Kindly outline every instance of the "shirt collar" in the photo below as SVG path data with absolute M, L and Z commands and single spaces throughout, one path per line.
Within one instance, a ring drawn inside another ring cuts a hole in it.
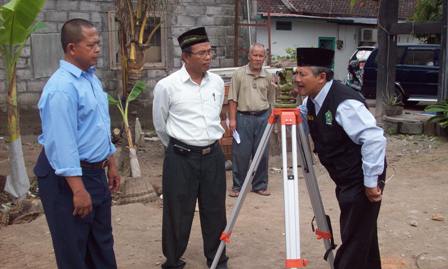
M 331 80 L 327 82 L 326 83 L 320 91 L 316 96 L 315 98 L 311 98 L 315 106 L 316 115 L 318 113 L 324 102 L 332 85 L 333 81 L 334 80 Z
M 183 64 L 181 69 L 180 70 L 180 77 L 182 82 L 193 81 L 190 75 L 186 69 L 185 64 Z M 203 80 L 207 81 L 209 80 L 209 76 L 208 72 L 210 71 L 206 71 L 204 74 Z
M 61 68 L 78 78 L 83 74 L 94 74 L 96 70 L 97 69 L 93 66 L 92 66 L 86 71 L 84 71 L 79 68 L 73 64 L 69 62 L 64 60 L 60 60 L 60 68 Z
M 245 67 L 245 70 L 246 74 L 247 74 L 260 77 L 266 77 L 267 75 L 267 71 L 263 68 L 261 69 L 259 74 L 254 74 L 256 73 L 252 72 L 249 66 L 249 65 L 248 63 Z

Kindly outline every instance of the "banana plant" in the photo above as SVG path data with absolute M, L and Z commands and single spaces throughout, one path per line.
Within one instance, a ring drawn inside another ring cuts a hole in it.
M 146 50 L 150 48 L 150 43 L 157 32 L 161 27 L 163 16 L 159 16 L 167 10 L 169 0 L 139 0 L 135 1 L 127 0 L 115 0 L 116 12 L 116 20 L 119 26 L 118 34 L 120 46 L 120 62 L 121 68 L 123 96 L 126 97 L 130 89 L 142 75 L 144 62 L 144 54 Z M 173 0 L 170 4 L 175 5 Z
M 122 117 L 124 127 L 130 152 L 130 156 L 131 168 L 132 177 L 140 177 L 141 175 L 140 168 L 136 154 L 136 147 L 133 142 L 131 130 L 130 129 L 128 117 L 129 105 L 132 101 L 136 100 L 141 93 L 146 89 L 146 84 L 142 81 L 137 81 L 130 92 L 126 99 L 119 98 L 115 98 L 108 93 L 108 98 L 109 104 L 113 105 L 117 107 Z
M 36 22 L 36 19 L 45 4 L 46 0 L 12 0 L 0 7 L 0 54 L 3 59 L 7 75 L 6 84 L 8 91 L 7 105 L 8 123 L 8 134 L 9 154 L 11 169 L 11 174 L 7 179 L 5 190 L 17 198 L 23 197 L 28 191 L 30 185 L 24 162 L 20 131 L 17 101 L 16 74 L 16 64 L 29 37 L 33 32 L 43 27 L 42 22 Z

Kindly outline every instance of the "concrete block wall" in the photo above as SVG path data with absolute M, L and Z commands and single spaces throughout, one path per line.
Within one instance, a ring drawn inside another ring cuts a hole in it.
M 215 57 L 212 63 L 212 67 L 228 67 L 233 66 L 233 49 L 234 35 L 233 31 L 234 25 L 234 1 L 230 0 L 180 0 L 178 4 L 173 8 L 171 24 L 173 41 L 172 39 L 174 55 L 173 67 L 181 67 L 181 61 L 180 56 L 181 52 L 177 41 L 177 37 L 184 32 L 193 28 L 202 26 L 206 28 L 211 44 L 214 48 L 215 52 Z
M 156 82 L 181 66 L 180 53 L 177 38 L 182 32 L 195 27 L 206 26 L 212 45 L 215 47 L 216 55 L 211 67 L 228 67 L 233 65 L 233 22 L 234 0 L 181 0 L 174 4 L 170 5 L 166 18 L 167 37 L 165 67 L 147 69 L 143 79 L 147 84 L 149 88 L 134 105 L 135 110 L 133 115 L 139 116 L 144 128 L 152 128 L 151 110 L 152 106 L 152 90 Z M 102 53 L 97 65 L 97 73 L 102 81 L 106 91 L 113 92 L 121 89 L 120 74 L 119 70 L 110 70 L 108 54 L 109 46 L 108 33 L 107 12 L 114 10 L 114 0 L 47 0 L 44 10 L 39 14 L 39 19 L 45 23 L 46 27 L 35 34 L 46 35 L 55 35 L 59 33 L 65 20 L 75 18 L 83 18 L 93 22 L 101 34 Z M 43 53 L 38 51 L 33 51 L 29 40 L 17 65 L 17 77 L 18 99 L 21 116 L 29 121 L 39 123 L 37 111 L 37 103 L 44 85 L 49 77 L 38 77 L 33 69 L 32 53 Z M 5 118 L 6 106 L 5 71 L 0 57 L 0 120 Z M 22 133 L 39 133 L 38 127 L 22 124 Z M 110 108 L 116 123 L 119 121 L 114 112 L 115 108 Z M 0 124 L 0 133 L 4 133 L 5 125 Z M 51 53 L 48 57 L 60 58 Z M 0 0 L 2 6 L 8 0 Z

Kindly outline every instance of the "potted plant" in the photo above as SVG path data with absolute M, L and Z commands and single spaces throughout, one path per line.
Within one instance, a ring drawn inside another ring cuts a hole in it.
M 402 114 L 403 112 L 403 103 L 399 97 L 395 95 L 391 95 L 387 97 L 384 102 L 384 112 L 386 116 L 397 116 Z

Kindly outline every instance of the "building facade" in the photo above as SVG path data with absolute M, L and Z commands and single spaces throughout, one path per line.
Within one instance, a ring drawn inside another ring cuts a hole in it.
M 57 69 L 59 60 L 63 55 L 60 43 L 60 31 L 64 22 L 73 18 L 82 18 L 92 21 L 100 32 L 102 52 L 97 65 L 97 73 L 103 83 L 105 90 L 111 93 L 121 91 L 120 72 L 118 62 L 118 46 L 117 27 L 114 19 L 115 11 L 115 0 L 47 0 L 45 7 L 39 16 L 39 20 L 43 21 L 46 27 L 33 34 L 25 47 L 17 65 L 17 82 L 18 100 L 22 122 L 22 132 L 40 133 L 39 126 L 25 126 L 23 122 L 38 122 L 37 105 L 42 89 L 52 72 Z M 151 45 L 150 52 L 145 57 L 145 68 L 143 79 L 149 88 L 133 106 L 133 116 L 138 116 L 145 128 L 152 128 L 151 110 L 152 100 L 152 90 L 157 81 L 182 66 L 180 56 L 181 52 L 177 42 L 177 37 L 183 32 L 194 27 L 205 26 L 209 35 L 216 56 L 212 63 L 212 67 L 227 67 L 233 65 L 233 40 L 234 0 L 183 0 L 181 1 L 171 1 L 165 14 L 161 13 L 158 19 L 162 21 L 162 25 Z M 6 98 L 5 71 L 3 65 L 0 61 L 0 119 L 6 119 Z M 4 134 L 5 124 L 0 124 L 0 132 Z M 111 106 L 111 111 L 114 117 L 119 116 Z M 5 4 L 8 0 L 0 0 L 0 4 Z
M 271 18 L 271 44 L 273 57 L 287 55 L 286 49 L 294 49 L 298 47 L 324 47 L 335 51 L 334 66 L 335 78 L 343 81 L 347 73 L 347 66 L 350 58 L 358 46 L 376 46 L 377 28 L 378 1 L 366 0 L 359 0 L 356 5 L 352 7 L 349 0 L 258 0 L 257 12 L 259 23 L 267 22 L 269 14 Z M 400 0 L 399 16 L 401 20 L 405 20 L 411 16 L 415 8 L 416 0 Z M 397 43 L 417 43 L 422 42 L 411 35 L 398 35 Z M 259 28 L 257 32 L 257 41 L 268 44 L 268 33 L 266 28 Z

